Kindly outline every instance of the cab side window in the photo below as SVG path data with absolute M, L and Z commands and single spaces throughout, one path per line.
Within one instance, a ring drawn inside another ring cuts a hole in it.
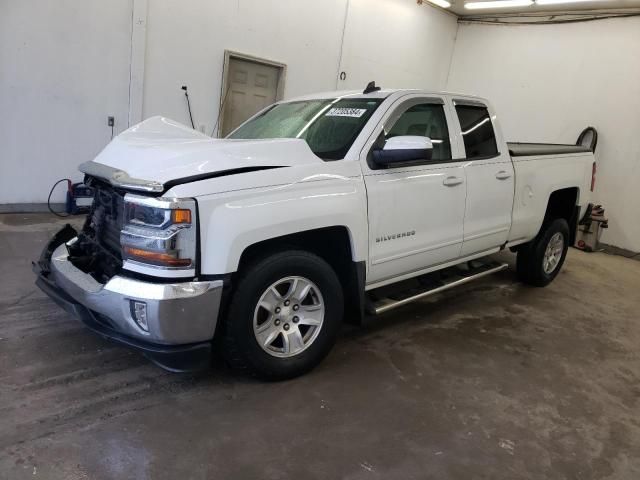
M 403 113 L 389 130 L 385 137 L 388 139 L 396 136 L 411 135 L 430 137 L 433 145 L 433 151 L 432 160 L 447 160 L 451 159 L 451 149 L 447 124 L 443 105 L 435 104 L 426 103 L 415 105 L 409 108 Z
M 460 123 L 467 159 L 491 157 L 498 155 L 496 139 L 489 112 L 486 107 L 457 104 L 455 107 Z

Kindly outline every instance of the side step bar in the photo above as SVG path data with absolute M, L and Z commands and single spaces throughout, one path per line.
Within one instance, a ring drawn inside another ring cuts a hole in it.
M 407 297 L 399 300 L 383 299 L 374 304 L 374 311 L 376 315 L 380 314 L 401 306 L 412 302 L 444 291 L 470 282 L 506 269 L 508 268 L 508 263 L 503 263 L 496 266 L 490 266 L 490 268 L 483 268 L 479 272 L 464 276 L 461 278 L 454 279 L 442 285 L 436 287 Z

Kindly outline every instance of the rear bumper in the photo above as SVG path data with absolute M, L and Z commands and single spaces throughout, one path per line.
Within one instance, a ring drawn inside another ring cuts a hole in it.
M 41 259 L 33 268 L 37 275 L 36 285 L 57 303 L 98 334 L 124 345 L 140 350 L 157 364 L 171 371 L 190 371 L 206 368 L 210 360 L 212 339 L 215 331 L 222 294 L 223 282 L 219 280 L 199 282 L 165 283 L 145 282 L 122 276 L 114 276 L 105 285 L 100 283 L 74 266 L 68 259 L 66 243 L 74 230 L 66 226 L 44 249 Z M 134 319 L 132 302 L 143 302 L 146 306 L 148 331 L 143 330 Z

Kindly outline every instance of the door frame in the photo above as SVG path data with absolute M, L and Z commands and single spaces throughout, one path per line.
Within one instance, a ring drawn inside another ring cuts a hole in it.
M 225 92 L 227 91 L 228 81 L 229 67 L 231 60 L 241 60 L 272 67 L 279 69 L 278 81 L 276 88 L 276 101 L 282 100 L 284 96 L 284 88 L 285 84 L 287 67 L 284 63 L 263 58 L 252 55 L 225 49 L 224 54 L 224 59 L 222 73 L 222 79 L 219 100 L 219 104 L 217 125 L 215 131 L 216 137 L 220 138 L 225 112 L 226 106 Z

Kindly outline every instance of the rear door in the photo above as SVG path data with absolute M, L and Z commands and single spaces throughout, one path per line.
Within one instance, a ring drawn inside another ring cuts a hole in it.
M 418 165 L 381 169 L 375 166 L 370 160 L 371 148 L 364 148 L 361 159 L 368 199 L 369 241 L 369 257 L 368 284 L 380 282 L 403 275 L 410 275 L 431 266 L 457 259 L 462 245 L 466 187 L 464 167 L 464 160 L 454 160 L 452 154 L 452 112 L 445 106 L 443 97 L 412 94 L 401 97 L 391 107 L 373 133 L 374 146 L 382 143 L 390 137 L 402 135 L 418 135 L 431 137 L 434 147 L 432 159 Z
M 464 153 L 467 188 L 466 207 L 464 223 L 464 239 L 461 253 L 462 257 L 486 251 L 502 245 L 507 241 L 510 228 L 514 194 L 514 171 L 510 156 L 495 124 L 495 116 L 487 105 L 474 99 L 454 98 L 453 106 L 460 133 L 459 144 Z

